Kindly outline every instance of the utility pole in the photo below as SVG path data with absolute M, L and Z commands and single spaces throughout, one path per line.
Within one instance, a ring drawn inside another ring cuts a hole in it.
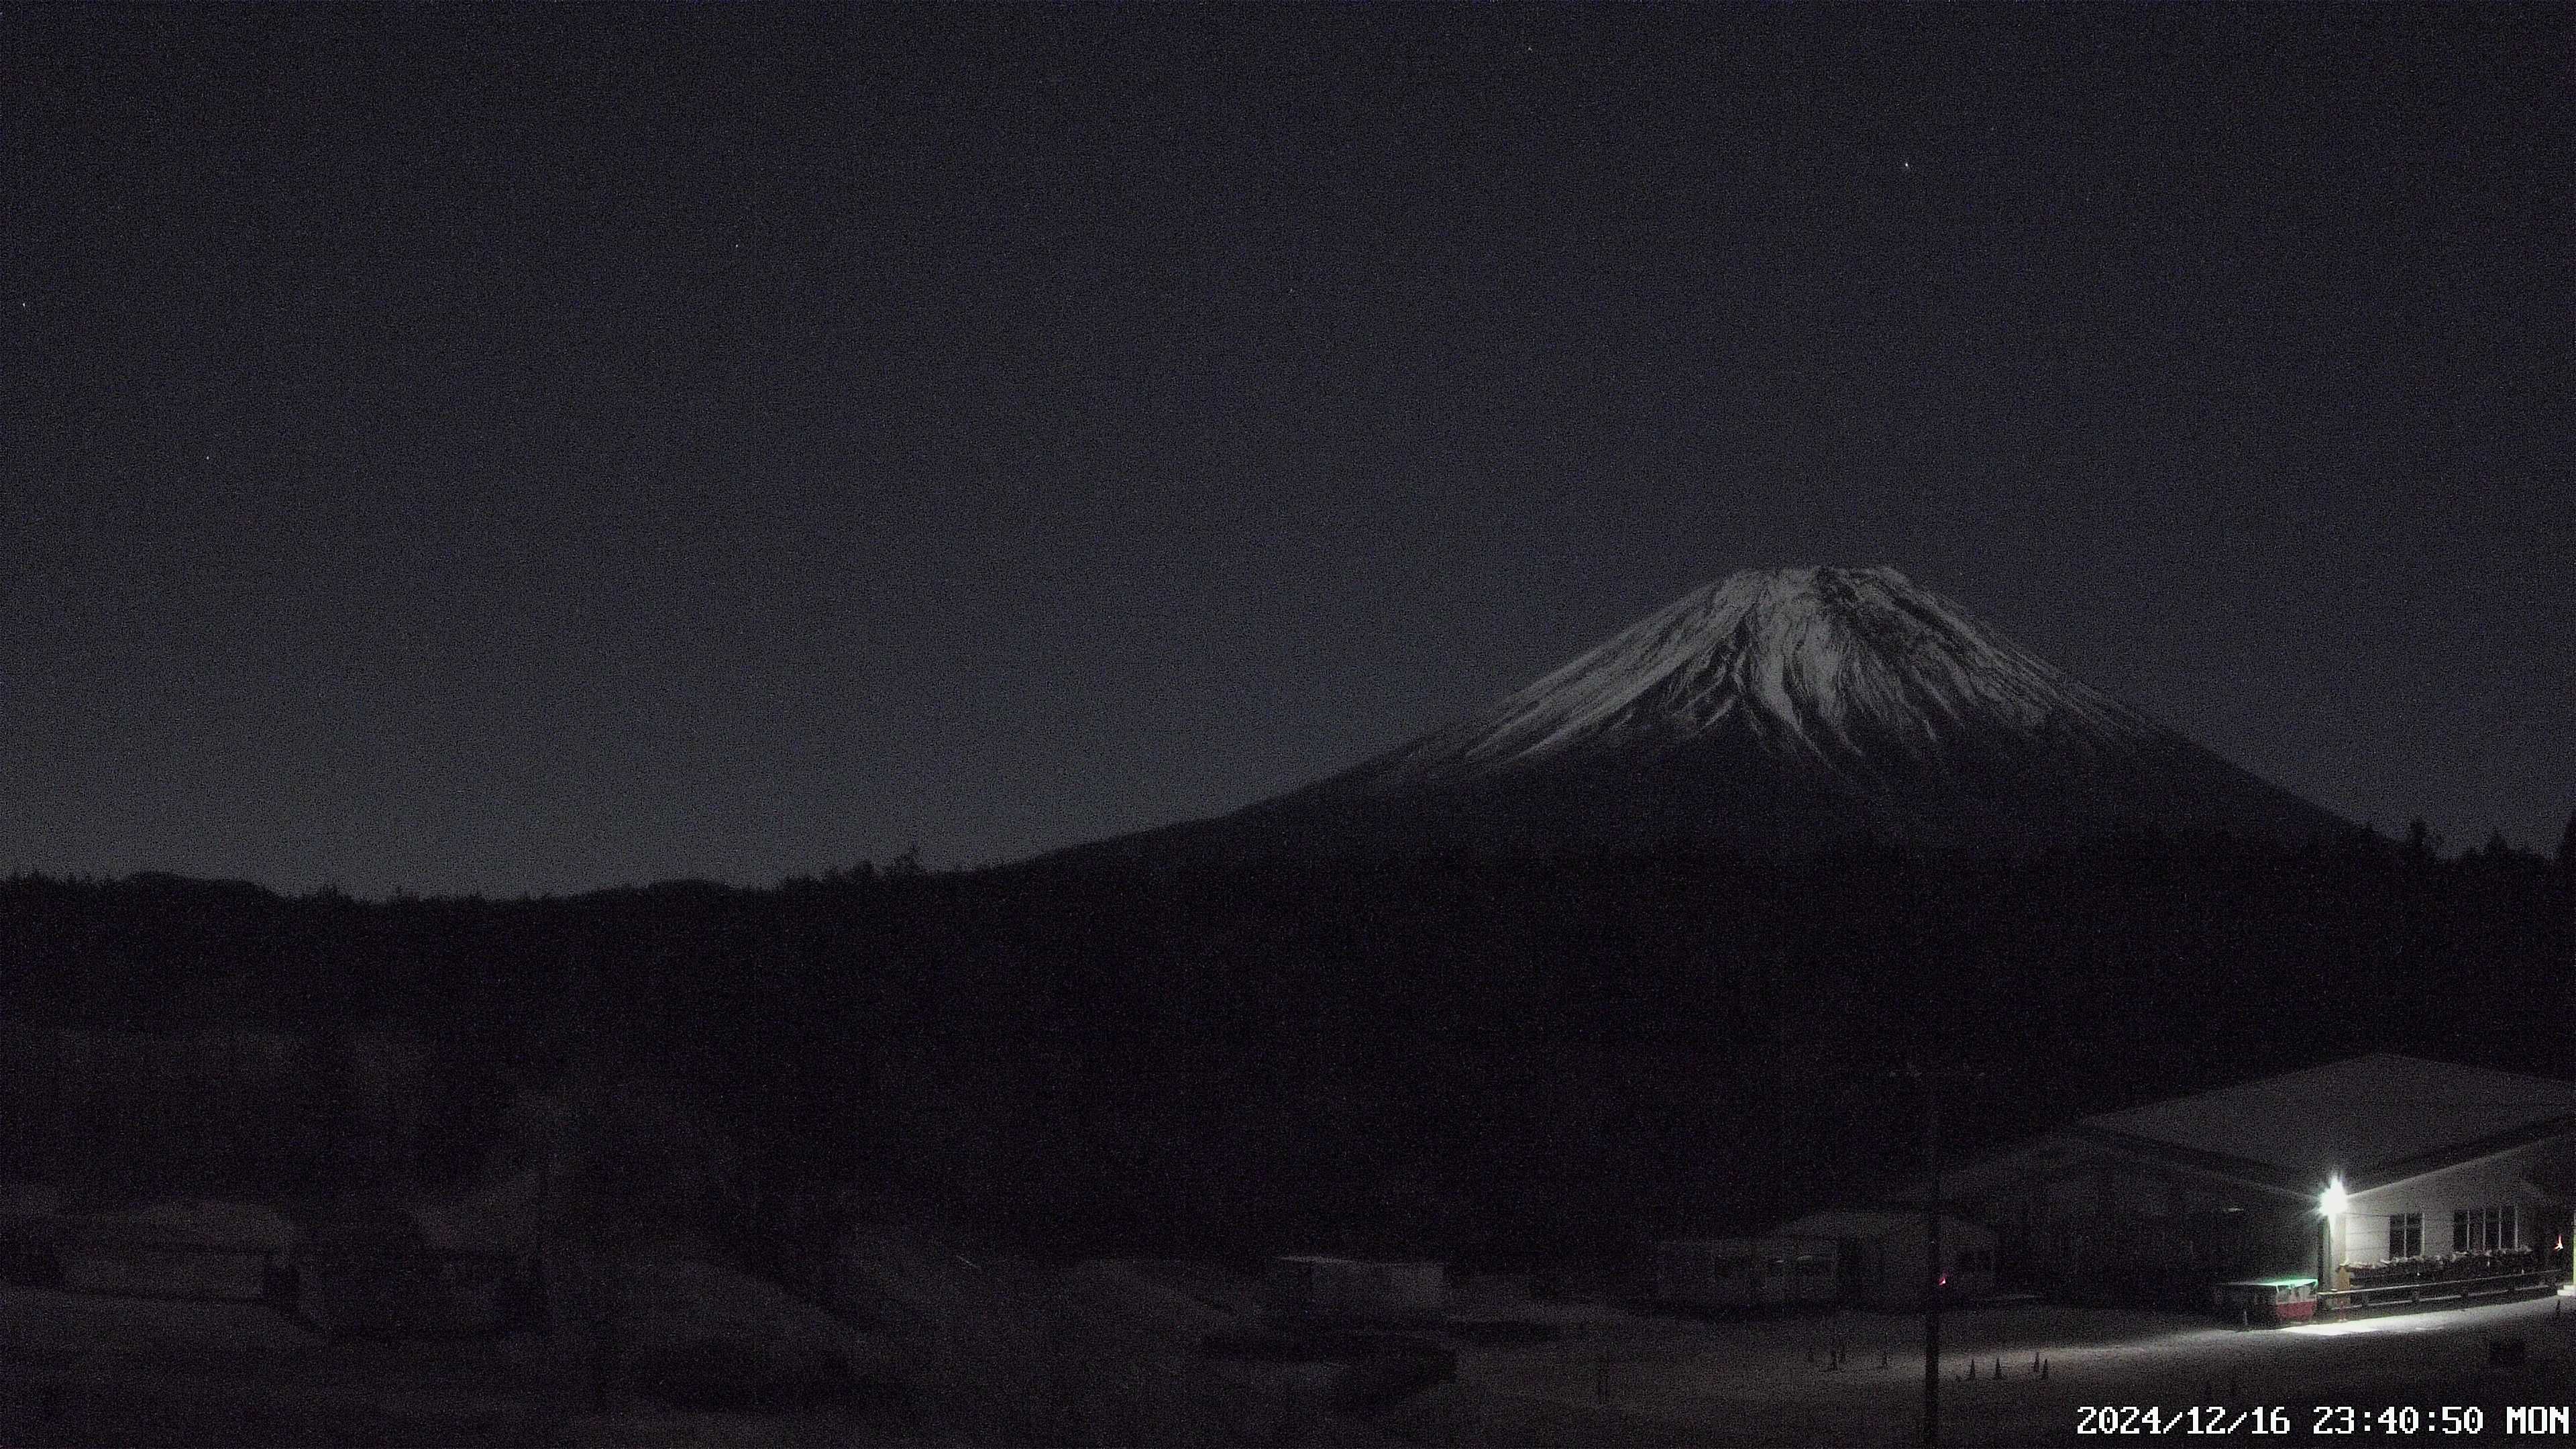
M 1924 1084 L 1926 1122 L 1925 1145 L 1927 1182 L 1926 1215 L 1927 1247 L 1925 1329 L 1924 1444 L 1930 1449 L 1939 1444 L 1938 1425 L 1940 1368 L 1940 1291 L 1942 1287 L 1940 1219 L 1941 1194 L 1938 1093 L 1934 1078 L 1925 1076 Z
M 1937 1449 L 1939 1440 L 1940 1328 L 1942 1291 L 1945 1277 L 1941 1249 L 1942 1181 L 1939 1122 L 1939 1085 L 1944 1081 L 1967 1081 L 1981 1079 L 1984 1073 L 1965 1070 L 1932 1070 L 1911 1061 L 1900 1074 L 1920 1084 L 1925 1111 L 1926 1237 L 1923 1443 L 1930 1449 Z

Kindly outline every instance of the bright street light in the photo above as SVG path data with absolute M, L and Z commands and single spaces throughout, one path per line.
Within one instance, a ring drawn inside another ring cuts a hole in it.
M 2317 1288 L 2321 1292 L 2344 1286 L 2338 1279 L 2330 1259 L 2333 1241 L 2337 1235 L 2337 1221 L 2345 1212 L 2349 1200 L 2339 1176 L 2331 1178 L 2319 1197 L 2320 1220 L 2317 1226 Z

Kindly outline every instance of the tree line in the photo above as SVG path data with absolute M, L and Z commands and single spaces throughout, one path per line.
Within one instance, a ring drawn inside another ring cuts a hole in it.
M 1035 1249 L 1229 1253 L 1305 1247 L 1495 1258 L 1614 1245 L 1641 1232 L 1753 1229 L 1814 1206 L 1865 1197 L 1915 1150 L 1913 1104 L 1889 1069 L 1907 1060 L 1976 1065 L 1985 1077 L 1950 1113 L 1962 1153 L 2092 1113 L 2360 1052 L 2388 1050 L 2574 1077 L 2563 1030 L 2575 950 L 2568 865 L 2491 843 L 2451 857 L 2423 830 L 2395 843 L 2366 833 L 2294 847 L 2224 836 L 2126 835 L 2006 857 L 1933 856 L 1865 837 L 1819 855 L 1773 856 L 1675 843 L 1619 853 L 1256 858 L 1161 868 L 1143 859 L 924 872 L 913 859 L 748 889 L 684 882 L 550 899 L 355 899 L 164 876 L 0 881 L 6 1008 L 20 1027 L 137 1033 L 401 1031 L 424 1043 L 433 1069 L 418 1181 L 470 1181 L 518 1089 L 656 1079 L 722 1100 L 773 1194 L 841 1184 L 892 1190 Z M 81 1145 L 34 1142 L 27 1128 L 2 1146 L 28 1164 Z

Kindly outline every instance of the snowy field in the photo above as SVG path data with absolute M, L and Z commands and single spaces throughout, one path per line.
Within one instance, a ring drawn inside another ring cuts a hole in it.
M 379 1443 L 501 1443 L 519 1440 L 563 1379 L 524 1341 L 424 1345 L 332 1344 L 264 1306 L 94 1296 L 21 1288 L 0 1289 L 0 1443 L 255 1445 Z
M 1050 1312 L 1001 1315 L 965 1337 L 994 1342 L 965 1353 L 962 1320 L 924 1346 L 986 1396 L 1082 1390 L 1084 1442 L 1559 1446 L 1894 1445 L 1920 1442 L 1920 1319 L 1860 1312 L 1753 1322 L 1706 1322 L 1521 1297 L 1459 1305 L 1476 1316 L 1550 1324 L 1554 1341 L 1506 1346 L 1460 1342 L 1457 1380 L 1365 1417 L 1335 1416 L 1248 1375 L 1294 1376 L 1297 1367 L 1212 1364 L 1194 1353 L 1202 1332 L 1248 1325 L 1251 1286 L 1221 1272 L 1092 1264 L 1044 1279 Z M 603 1415 L 584 1413 L 584 1369 L 545 1338 L 333 1345 L 259 1305 L 102 1298 L 0 1288 L 0 1444 L 972 1444 L 1005 1441 L 967 1428 L 972 1416 L 902 1426 L 846 1410 L 761 1416 L 678 1413 L 625 1394 Z M 2562 1441 L 2508 1434 L 2508 1406 L 2576 1406 L 2576 1300 L 2549 1299 L 2295 1328 L 2240 1330 L 2189 1316 L 2023 1305 L 1946 1314 L 1942 1439 L 1955 1445 L 2073 1445 L 2088 1406 L 2284 1408 L 2290 1434 L 2184 1435 L 2313 1442 L 2320 1406 L 2414 1407 L 2426 1420 L 2412 1436 L 2361 1426 L 2341 1439 L 2412 1438 L 2491 1443 Z M 2442 1405 L 2482 1408 L 2483 1432 L 2470 1437 L 2432 1432 Z M 2491 1365 L 2489 1343 L 2521 1341 L 2520 1366 Z M 1023 1318 L 1034 1341 L 1015 1357 L 1008 1323 Z
M 100 1296 L 0 1287 L 0 1445 L 186 1445 L 196 1449 L 270 1449 L 274 1446 L 613 1444 L 864 1444 L 890 1442 L 870 1421 L 841 1406 L 787 1414 L 678 1414 L 634 1393 L 614 1392 L 605 1414 L 588 1413 L 588 1366 L 572 1344 L 527 1333 L 502 1338 L 333 1343 L 263 1305 Z
M 2391 1436 L 2374 1426 L 2332 1438 L 2443 1437 L 2455 1442 L 2517 1442 L 2505 1430 L 2507 1405 L 2576 1405 L 2576 1304 L 2548 1299 L 2348 1323 L 2246 1331 L 2187 1316 L 2034 1305 L 1949 1313 L 1943 1323 L 1942 1441 L 1962 1445 L 2075 1444 L 2086 1406 L 2159 1404 L 2169 1416 L 2196 1405 L 2286 1408 L 2292 1441 L 2311 1441 L 2321 1407 L 2478 1406 L 2486 1413 L 2483 1434 Z M 1740 1324 L 1681 1324 L 1653 1318 L 1611 1319 L 1551 1345 L 1462 1351 L 1458 1381 L 1390 1412 L 1382 1426 L 1417 1443 L 1566 1445 L 1907 1444 L 1919 1442 L 1923 1368 L 1920 1318 L 1845 1312 L 1827 1317 Z M 2520 1338 L 2527 1358 L 2521 1367 L 2490 1367 L 2490 1339 Z M 2229 1435 L 2169 1433 L 2188 1438 L 2258 1437 L 2248 1422 Z
M 918 1283 L 917 1305 L 934 1321 L 883 1338 L 877 1354 L 852 1353 L 853 1395 L 765 1413 L 676 1410 L 630 1373 L 613 1385 L 604 1412 L 590 1410 L 590 1363 L 579 1335 L 336 1343 L 262 1305 L 101 1296 L 0 1287 L 0 1446 L 117 1445 L 259 1446 L 470 1445 L 658 1446 L 1127 1444 L 1380 1446 L 1400 1443 L 1330 1408 L 1321 1365 L 1208 1361 L 1197 1350 L 1204 1335 L 1250 1328 L 1251 1285 L 1220 1273 L 1172 1275 L 1180 1286 L 1113 1264 L 1085 1264 L 1053 1271 L 995 1262 L 951 1283 Z M 686 1316 L 662 1301 L 680 1287 L 665 1270 L 644 1273 L 619 1342 L 626 1362 L 705 1348 L 705 1341 L 653 1328 L 657 1317 L 705 1328 L 763 1307 L 758 1295 L 700 1293 Z

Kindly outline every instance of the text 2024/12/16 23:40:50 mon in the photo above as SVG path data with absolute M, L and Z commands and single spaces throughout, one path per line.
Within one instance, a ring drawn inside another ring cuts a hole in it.
M 2310 1435 L 2443 1435 L 2484 1433 L 2489 1415 L 2477 1405 L 2389 1406 L 2318 1405 L 2296 1410 L 2281 1405 L 2259 1406 L 2197 1405 L 2175 1408 L 2152 1405 L 2080 1406 L 2076 1431 L 2080 1435 L 2283 1435 L 2302 1429 Z M 2567 1436 L 2576 1417 L 2566 1405 L 2510 1406 L 2503 1411 L 2505 1433 Z

